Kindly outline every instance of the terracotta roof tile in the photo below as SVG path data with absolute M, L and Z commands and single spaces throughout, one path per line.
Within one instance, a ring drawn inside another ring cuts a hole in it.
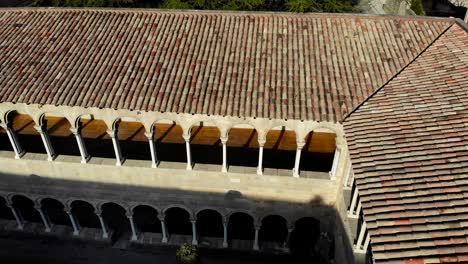
M 454 21 L 446 19 L 431 19 L 337 15 L 271 13 L 138 10 L 70 9 L 0 9 L 0 102 L 16 102 L 187 113 L 339 122 L 347 114 L 408 63 Z
M 468 249 L 468 201 L 467 197 L 468 183 L 468 34 L 460 25 L 453 25 L 408 66 L 346 119 L 344 125 L 356 179 L 361 197 L 364 216 L 369 228 L 373 253 L 376 263 L 398 263 L 402 261 L 409 263 L 456 263 L 465 261 Z

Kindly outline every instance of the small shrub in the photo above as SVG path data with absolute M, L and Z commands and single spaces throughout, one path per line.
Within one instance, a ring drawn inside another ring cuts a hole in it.
M 176 259 L 178 264 L 199 264 L 199 258 L 197 249 L 195 246 L 188 244 L 184 244 L 177 250 L 176 255 Z

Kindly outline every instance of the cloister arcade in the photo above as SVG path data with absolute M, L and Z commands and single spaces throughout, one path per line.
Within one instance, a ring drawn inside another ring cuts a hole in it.
M 149 125 L 134 118 L 118 118 L 112 121 L 96 118 L 93 114 L 81 115 L 72 121 L 68 118 L 55 113 L 45 113 L 37 117 L 14 111 L 9 111 L 1 124 L 0 134 L 1 150 L 14 150 L 16 158 L 22 158 L 25 153 L 38 153 L 47 155 L 49 162 L 61 156 L 74 157 L 84 163 L 90 162 L 101 163 L 98 158 L 114 159 L 117 166 L 130 165 L 185 169 L 191 170 L 232 172 L 300 177 L 313 178 L 335 178 L 336 170 L 340 156 L 338 136 L 333 130 L 322 127 L 315 129 L 298 131 L 285 125 L 274 125 L 269 128 L 260 127 L 247 123 L 239 123 L 225 124 L 220 121 L 215 122 L 207 118 L 194 121 L 190 123 L 164 118 L 157 120 Z
M 104 239 L 114 241 L 118 239 L 127 239 L 136 243 L 143 241 L 142 236 L 155 235 L 160 238 L 159 244 L 178 244 L 184 241 L 181 237 L 187 238 L 192 244 L 207 247 L 242 249 L 240 250 L 293 251 L 309 250 L 313 249 L 320 232 L 320 222 L 314 218 L 306 217 L 292 220 L 276 214 L 256 215 L 249 212 L 239 211 L 226 212 L 222 209 L 214 208 L 202 208 L 194 210 L 181 205 L 170 205 L 164 208 L 159 208 L 146 204 L 139 204 L 131 206 L 113 202 L 88 202 L 80 199 L 63 201 L 49 197 L 29 197 L 23 194 L 7 194 L 0 197 L 0 221 L 15 221 L 17 229 L 25 229 L 32 224 L 43 226 L 43 231 L 49 233 L 58 230 L 69 230 L 71 236 L 80 237 L 83 229 L 92 229 Z

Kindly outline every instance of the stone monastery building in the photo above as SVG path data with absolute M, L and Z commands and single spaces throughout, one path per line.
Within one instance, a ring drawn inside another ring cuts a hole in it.
M 132 243 L 177 245 L 186 242 L 206 247 L 300 254 L 314 253 L 335 263 L 468 263 L 468 38 L 466 24 L 455 19 L 352 15 L 144 10 L 66 9 L 23 9 L 0 9 L 0 232 L 28 233 L 67 236 L 71 239 L 93 239 L 108 243 L 122 236 Z

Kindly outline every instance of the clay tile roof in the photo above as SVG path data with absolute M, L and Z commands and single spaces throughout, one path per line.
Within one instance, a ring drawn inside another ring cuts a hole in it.
M 0 102 L 15 102 L 169 112 L 208 114 L 212 115 L 326 121 L 338 122 L 413 59 L 454 21 L 447 19 L 382 17 L 374 16 L 271 13 L 138 10 L 72 9 L 24 9 L 0 9 Z
M 468 259 L 468 32 L 459 25 L 455 23 L 419 56 L 365 103 L 361 106 L 345 120 L 344 125 L 354 170 L 362 202 L 364 217 L 369 227 L 373 255 L 377 263 L 391 263 L 401 261 L 401 263 L 467 263 Z

